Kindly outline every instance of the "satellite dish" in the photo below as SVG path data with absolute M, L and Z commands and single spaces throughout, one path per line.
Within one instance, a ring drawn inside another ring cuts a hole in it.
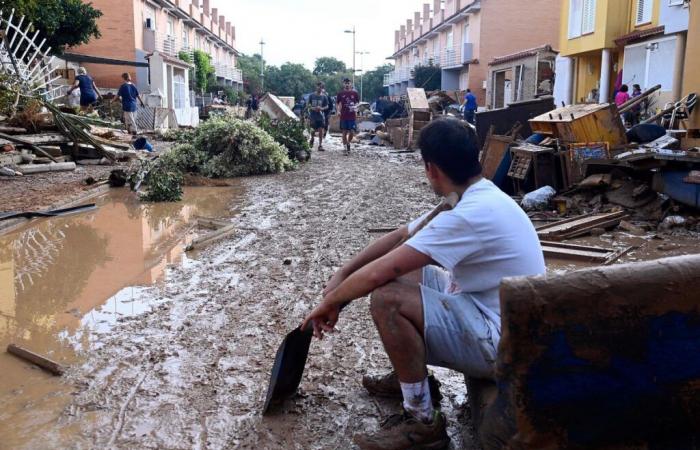
M 53 76 L 52 64 L 54 57 L 52 56 L 47 60 L 50 47 L 46 45 L 46 39 L 39 36 L 39 30 L 31 34 L 32 22 L 26 21 L 24 16 L 17 18 L 13 8 L 7 16 L 4 11 L 0 10 L 0 73 L 7 77 L 6 82 L 15 90 L 25 95 L 33 96 L 38 95 L 47 101 L 51 101 L 61 96 L 61 86 L 52 86 L 61 76 Z

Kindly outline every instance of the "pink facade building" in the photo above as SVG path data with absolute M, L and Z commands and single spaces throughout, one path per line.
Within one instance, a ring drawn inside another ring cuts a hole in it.
M 469 88 L 476 96 L 480 106 L 487 106 L 487 80 L 489 72 L 489 63 L 496 58 L 530 48 L 558 43 L 561 3 L 548 0 L 433 0 L 432 4 L 424 4 L 422 10 L 417 12 L 395 31 L 394 53 L 391 57 L 395 62 L 395 70 L 385 76 L 384 85 L 388 88 L 390 97 L 404 95 L 408 87 L 415 87 L 413 70 L 416 66 L 433 64 L 441 67 L 441 89 L 448 91 L 463 91 Z
M 173 67 L 166 67 L 166 77 L 173 78 L 173 70 L 177 72 L 187 67 L 178 61 L 178 55 L 182 52 L 190 54 L 195 50 L 202 50 L 211 56 L 219 84 L 242 88 L 242 73 L 236 67 L 236 29 L 224 15 L 220 15 L 217 8 L 208 0 L 88 0 L 104 14 L 99 20 L 99 27 L 102 37 L 68 51 L 73 54 L 84 55 L 83 61 L 102 59 L 118 61 L 123 67 L 103 62 L 84 62 L 83 64 L 99 86 L 109 88 L 118 87 L 121 83 L 121 73 L 130 71 L 136 85 L 143 91 L 154 91 L 162 87 L 149 84 L 150 68 L 143 65 L 154 53 L 158 53 L 158 61 L 163 61 Z M 140 66 L 129 66 L 122 63 L 136 63 Z

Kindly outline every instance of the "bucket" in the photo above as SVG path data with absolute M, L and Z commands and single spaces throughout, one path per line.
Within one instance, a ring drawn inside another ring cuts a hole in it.
M 148 152 L 152 152 L 154 150 L 153 149 L 152 145 L 148 142 L 146 138 L 142 137 L 136 139 L 133 143 L 135 149 L 140 150 L 144 150 Z

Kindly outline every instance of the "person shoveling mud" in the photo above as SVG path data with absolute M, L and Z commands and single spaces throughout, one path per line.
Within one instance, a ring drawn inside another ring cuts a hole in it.
M 301 327 L 313 326 L 315 336 L 320 339 L 335 328 L 341 308 L 348 302 L 371 293 L 371 314 L 394 370 L 381 377 L 364 376 L 363 385 L 372 394 L 403 399 L 403 413 L 386 418 L 377 434 L 357 434 L 354 439 L 361 449 L 442 448 L 449 443 L 444 415 L 432 405 L 440 400 L 438 381 L 428 375 L 427 364 L 446 367 L 477 378 L 493 377 L 497 346 L 500 339 L 500 313 L 498 287 L 503 277 L 542 274 L 546 271 L 537 234 L 529 219 L 516 203 L 482 176 L 475 132 L 456 119 L 443 119 L 432 122 L 422 132 L 418 143 L 425 165 L 426 176 L 435 192 L 441 195 L 457 192 L 462 198 L 454 209 L 440 214 L 402 245 L 398 245 L 422 222 L 421 218 L 375 241 L 355 256 L 333 275 L 323 292 L 323 300 L 304 320 Z

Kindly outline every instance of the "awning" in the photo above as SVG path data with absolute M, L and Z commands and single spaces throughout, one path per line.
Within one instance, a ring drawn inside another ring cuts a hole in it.
M 58 57 L 68 62 L 100 64 L 122 66 L 143 67 L 147 67 L 150 65 L 145 62 L 140 62 L 107 58 L 71 53 L 65 53 Z
M 665 30 L 665 26 L 664 25 L 656 27 L 647 29 L 633 32 L 615 39 L 615 43 L 619 46 L 624 46 L 630 43 L 661 34 L 663 34 Z
M 508 55 L 498 57 L 494 58 L 492 62 L 489 63 L 489 65 L 496 65 L 529 57 L 535 56 L 540 53 L 545 52 L 550 52 L 559 53 L 549 45 L 545 45 L 539 47 L 525 50 L 515 53 Z

